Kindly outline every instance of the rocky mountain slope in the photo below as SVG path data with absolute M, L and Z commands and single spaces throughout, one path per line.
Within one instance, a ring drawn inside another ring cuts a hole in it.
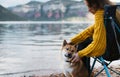
M 84 4 L 83 1 L 78 1 L 68 0 L 70 1 L 66 0 L 51 0 L 47 2 L 44 2 L 46 3 L 36 1 L 32 1 L 26 4 L 22 5 L 20 5 L 13 7 L 8 8 L 11 12 L 21 17 L 24 17 L 29 19 L 30 20 L 61 20 L 66 18 L 75 17 L 85 17 L 87 13 L 87 8 Z
M 2 6 L 0 4 L 0 21 L 18 21 L 25 20 L 25 19 L 18 16 L 14 14 L 13 13 Z

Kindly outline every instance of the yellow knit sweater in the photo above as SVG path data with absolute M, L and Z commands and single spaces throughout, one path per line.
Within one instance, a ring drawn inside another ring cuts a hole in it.
M 98 10 L 95 14 L 95 21 L 94 25 L 90 26 L 82 32 L 78 34 L 74 37 L 71 39 L 71 43 L 76 44 L 77 44 L 84 41 L 86 38 L 91 37 L 93 38 L 93 41 L 85 48 L 79 51 L 78 50 L 78 54 L 80 57 L 87 56 L 89 57 L 100 56 L 105 52 L 106 44 L 106 32 L 104 24 L 104 18 L 103 20 L 104 15 L 103 17 L 104 11 L 102 10 Z

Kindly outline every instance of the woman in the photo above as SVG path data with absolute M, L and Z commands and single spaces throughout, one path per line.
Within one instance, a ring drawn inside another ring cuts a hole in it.
M 88 43 L 90 44 L 88 45 L 83 49 L 78 51 L 79 52 L 75 54 L 72 59 L 72 62 L 77 62 L 81 59 L 79 58 L 88 57 L 92 57 L 96 56 L 95 57 L 103 55 L 105 51 L 106 45 L 106 33 L 104 23 L 104 7 L 106 4 L 109 5 L 114 5 L 108 0 L 85 0 L 85 3 L 88 8 L 89 12 L 90 12 L 95 15 L 95 19 L 94 17 L 95 21 L 94 19 L 95 23 L 94 24 L 90 26 L 82 32 L 77 34 L 77 35 L 72 38 L 71 37 L 71 42 L 69 43 L 74 44 L 79 44 L 79 42 L 81 46 L 83 43 L 82 44 L 80 43 L 87 40 L 85 39 L 92 38 L 92 42 Z M 88 65 L 88 69 L 90 66 L 89 64 L 85 64 Z M 84 59 L 84 61 L 88 60 L 86 59 L 88 58 Z

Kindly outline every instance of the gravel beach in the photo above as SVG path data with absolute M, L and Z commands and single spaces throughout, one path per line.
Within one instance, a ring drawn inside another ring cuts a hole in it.
M 63 77 L 63 73 L 58 71 L 52 70 L 47 70 L 46 73 L 47 71 L 46 76 L 44 73 L 44 76 L 42 72 L 38 72 L 38 74 L 34 74 L 34 73 L 31 75 L 26 75 L 26 74 L 22 76 L 19 77 Z M 119 74 L 120 72 L 120 65 L 116 65 L 118 66 L 110 66 L 111 69 L 116 70 Z M 102 72 L 102 73 L 97 76 L 98 77 L 107 77 L 105 71 Z M 120 75 L 118 75 L 115 73 L 111 71 L 110 72 L 111 76 L 114 77 L 120 77 Z M 101 68 L 102 70 L 102 67 L 97 67 L 99 68 L 95 68 L 94 71 L 95 75 Z M 56 76 L 50 76 L 52 75 L 58 75 Z M 51 72 L 50 73 L 50 71 L 51 71 Z

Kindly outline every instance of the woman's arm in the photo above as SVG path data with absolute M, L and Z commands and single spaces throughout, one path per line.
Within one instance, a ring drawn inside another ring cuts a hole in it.
M 75 37 L 71 38 L 71 43 L 73 44 L 77 44 L 81 42 L 82 42 L 89 37 L 92 37 L 92 35 L 94 31 L 94 25 L 90 26 L 82 32 L 77 34 Z

